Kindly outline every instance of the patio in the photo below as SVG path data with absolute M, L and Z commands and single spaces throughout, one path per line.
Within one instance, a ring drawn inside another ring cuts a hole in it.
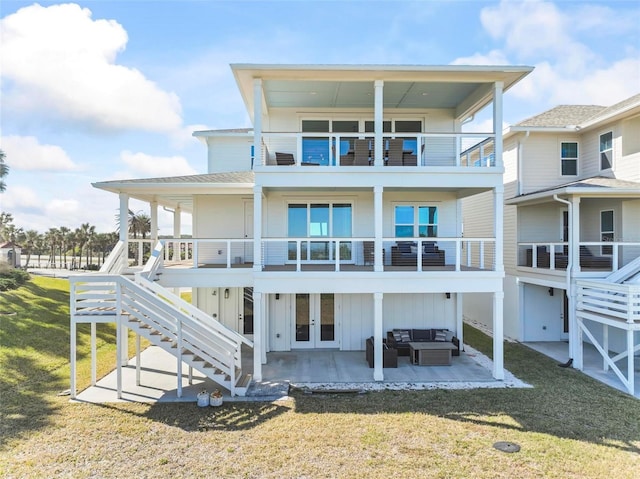
M 263 367 L 263 382 L 252 384 L 245 397 L 229 397 L 227 390 L 222 390 L 225 401 L 269 401 L 286 398 L 290 387 L 306 388 L 312 390 L 331 390 L 364 391 L 390 389 L 394 390 L 500 388 L 530 387 L 505 370 L 505 381 L 495 381 L 491 375 L 492 361 L 467 345 L 459 357 L 454 357 L 451 366 L 419 366 L 411 365 L 408 357 L 398 357 L 398 368 L 384 368 L 385 381 L 373 382 L 373 370 L 368 367 L 364 351 L 354 351 L 344 352 L 335 350 L 280 352 L 267 353 L 268 362 Z M 140 385 L 136 385 L 136 362 L 135 357 L 123 368 L 122 381 L 122 400 L 117 400 L 116 374 L 114 370 L 92 386 L 78 394 L 77 401 L 93 403 L 128 402 L 195 402 L 197 394 L 204 389 L 211 391 L 220 387 L 198 372 L 194 370 L 192 385 L 188 380 L 188 368 L 183 365 L 183 393 L 181 399 L 176 396 L 176 358 L 158 347 L 152 346 L 141 352 Z M 243 363 L 248 373 L 252 372 L 252 351 L 247 348 L 243 353 Z

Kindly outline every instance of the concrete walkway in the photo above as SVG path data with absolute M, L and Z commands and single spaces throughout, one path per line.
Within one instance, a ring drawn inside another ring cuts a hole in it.
M 303 351 L 267 353 L 268 362 L 263 367 L 263 382 L 252 382 L 245 397 L 230 397 L 229 392 L 194 370 L 191 385 L 188 378 L 188 367 L 182 364 L 182 397 L 177 398 L 177 359 L 158 347 L 152 346 L 141 352 L 140 385 L 136 384 L 135 358 L 131 359 L 128 366 L 122 368 L 122 399 L 118 400 L 116 371 L 112 372 L 76 396 L 78 401 L 93 403 L 128 402 L 196 402 L 199 391 L 220 389 L 226 401 L 270 401 L 288 398 L 289 387 L 303 388 L 310 390 L 355 390 L 368 391 L 389 389 L 396 390 L 500 388 L 530 387 L 505 370 L 505 381 L 495 381 L 492 376 L 492 362 L 487 357 L 467 346 L 459 357 L 454 357 L 451 366 L 418 366 L 410 364 L 408 357 L 399 357 L 398 368 L 384 368 L 385 381 L 373 382 L 373 369 L 369 368 L 363 351 L 348 352 L 332 351 Z M 243 356 L 243 367 L 252 373 L 252 357 L 249 349 Z

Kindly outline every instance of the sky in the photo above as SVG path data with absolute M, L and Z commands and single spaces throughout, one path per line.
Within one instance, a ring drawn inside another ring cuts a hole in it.
M 3 0 L 0 6 L 0 144 L 10 168 L 6 192 L 0 194 L 0 211 L 12 213 L 15 226 L 44 232 L 60 225 L 74 229 L 88 222 L 100 232 L 115 231 L 119 201 L 117 195 L 93 188 L 91 183 L 100 181 L 207 173 L 206 146 L 191 136 L 194 130 L 251 127 L 250 122 L 229 66 L 233 63 L 484 65 L 526 65 L 535 67 L 534 72 L 504 95 L 504 125 L 516 123 L 560 104 L 611 105 L 640 92 L 640 0 L 586 1 L 573 0 L 431 1 L 223 1 L 97 0 L 72 3 Z M 172 235 L 172 215 L 161 211 L 159 218 L 160 235 Z M 488 116 L 479 116 L 473 128 L 487 132 Z M 190 234 L 191 218 L 183 214 L 182 234 Z M 148 212 L 148 205 L 131 201 L 131 210 Z

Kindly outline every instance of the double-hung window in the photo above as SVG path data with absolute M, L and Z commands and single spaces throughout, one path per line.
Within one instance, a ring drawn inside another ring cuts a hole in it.
M 604 134 L 600 135 L 599 143 L 600 161 L 600 169 L 604 170 L 612 168 L 613 154 L 613 140 L 612 131 Z
M 561 142 L 561 174 L 564 176 L 576 176 L 578 172 L 578 142 Z
M 298 202 L 288 204 L 288 238 L 309 238 L 314 240 L 306 241 L 300 241 L 300 260 L 305 261 L 330 261 L 335 260 L 335 248 L 336 242 L 327 238 L 350 238 L 352 234 L 352 205 L 348 203 L 316 202 L 302 203 Z M 340 259 L 346 261 L 351 260 L 351 242 L 340 242 Z M 288 259 L 294 262 L 297 258 L 297 241 L 290 241 L 288 247 Z
M 604 242 L 614 242 L 614 210 L 605 210 L 600 212 L 600 219 L 601 241 Z M 601 254 L 605 255 L 609 255 L 613 254 L 613 246 L 606 246 L 602 245 L 601 248 Z
M 395 205 L 395 236 L 398 238 L 423 237 L 437 237 L 438 219 L 438 211 L 436 206 L 416 205 L 405 204 L 405 205 Z

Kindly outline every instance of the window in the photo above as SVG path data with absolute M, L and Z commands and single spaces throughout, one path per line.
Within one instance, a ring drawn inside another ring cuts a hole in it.
M 614 242 L 614 214 L 613 210 L 606 210 L 600 212 L 600 219 L 601 241 L 604 242 Z M 613 254 L 613 246 L 601 246 L 601 254 L 605 255 L 609 255 Z
M 288 236 L 300 238 L 326 238 L 333 237 L 348 238 L 352 236 L 352 205 L 348 203 L 323 203 L 316 202 L 312 203 L 288 204 Z M 301 260 L 327 261 L 335 259 L 335 243 L 328 241 L 306 241 L 301 243 Z M 351 242 L 340 243 L 340 259 L 345 260 L 351 259 Z M 297 260 L 297 247 L 296 242 L 289 242 L 288 253 L 289 260 Z
M 604 134 L 600 135 L 599 147 L 600 155 L 600 169 L 603 170 L 609 169 L 612 167 L 613 153 L 613 144 L 612 131 Z
M 321 165 L 328 165 L 329 157 L 329 142 L 328 137 L 302 137 L 302 163 Z M 329 132 L 329 120 L 302 120 L 302 132 L 315 133 L 322 133 Z
M 433 206 L 407 205 L 397 205 L 395 208 L 395 236 L 399 238 L 404 237 L 437 237 L 437 230 L 438 216 L 437 207 Z
M 564 176 L 577 176 L 578 149 L 578 142 L 561 142 L 561 174 Z

